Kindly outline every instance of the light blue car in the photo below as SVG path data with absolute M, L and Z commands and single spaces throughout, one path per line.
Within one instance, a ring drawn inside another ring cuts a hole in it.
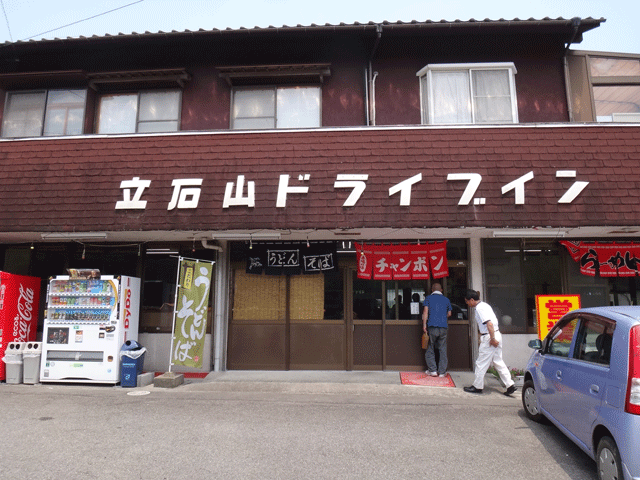
M 640 306 L 620 306 L 588 308 L 572 311 L 561 318 L 543 341 L 533 339 L 528 345 L 535 350 L 528 362 L 522 394 L 522 400 L 526 416 L 538 422 L 548 419 L 592 458 L 596 461 L 599 479 L 640 479 Z

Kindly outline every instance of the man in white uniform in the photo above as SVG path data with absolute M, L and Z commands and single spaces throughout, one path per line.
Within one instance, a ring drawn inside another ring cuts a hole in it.
M 479 293 L 473 290 L 468 290 L 464 300 L 468 307 L 475 307 L 475 319 L 477 323 L 481 337 L 475 371 L 475 379 L 472 386 L 464 387 L 465 392 L 478 394 L 482 393 L 484 384 L 484 377 L 489 367 L 493 364 L 499 374 L 502 381 L 506 387 L 505 395 L 510 395 L 514 393 L 516 389 L 509 370 L 502 357 L 502 341 L 497 318 L 491 306 L 485 302 L 479 301 Z

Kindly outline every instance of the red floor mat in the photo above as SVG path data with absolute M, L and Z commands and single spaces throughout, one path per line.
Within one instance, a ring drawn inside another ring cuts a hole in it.
M 404 385 L 430 386 L 435 387 L 455 387 L 455 384 L 448 372 L 445 377 L 433 377 L 428 375 L 423 372 L 400 372 L 401 383 Z

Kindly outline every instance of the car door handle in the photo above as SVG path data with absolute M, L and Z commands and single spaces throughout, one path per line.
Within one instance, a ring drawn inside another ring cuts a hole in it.
M 557 372 L 556 370 L 556 378 L 560 380 L 562 380 L 562 373 L 559 369 Z
M 599 386 L 594 384 L 590 386 L 590 392 L 595 394 L 598 393 L 599 393 Z

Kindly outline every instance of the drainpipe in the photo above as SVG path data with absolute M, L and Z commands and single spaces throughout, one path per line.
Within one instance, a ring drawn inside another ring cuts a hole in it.
M 375 79 L 379 73 L 372 71 L 372 62 L 378 47 L 382 33 L 382 25 L 378 24 L 376 26 L 376 39 L 369 58 L 368 67 L 368 81 L 370 88 L 368 92 L 367 123 L 369 125 L 376 125 L 375 116 Z
M 571 94 L 569 69 L 567 57 L 569 49 L 571 45 L 574 41 L 578 33 L 579 28 L 581 24 L 581 19 L 578 17 L 574 17 L 572 20 L 573 32 L 572 36 L 567 45 L 564 51 L 563 58 L 563 63 L 565 86 L 567 101 L 568 114 L 570 123 L 574 121 L 573 103 Z
M 209 244 L 207 240 L 203 238 L 202 246 L 207 249 L 216 250 L 215 287 L 213 329 L 213 371 L 222 371 L 226 370 L 226 349 L 228 326 L 228 291 L 229 251 L 226 247 L 226 242 L 222 240 L 223 246 Z
M 201 240 L 202 246 L 206 249 L 210 249 L 214 250 L 218 252 L 222 252 L 223 250 L 224 249 L 220 246 L 208 243 L 208 240 L 204 239 Z
M 375 82 L 377 75 L 378 77 L 378 71 L 374 72 L 371 81 L 371 98 L 372 96 L 371 105 L 372 112 L 371 117 L 371 125 L 375 126 L 376 124 L 376 116 L 375 95 Z
M 368 70 L 366 66 L 364 69 L 364 77 L 365 99 L 365 105 L 366 125 L 369 126 L 370 124 L 370 113 L 369 90 L 369 85 Z

